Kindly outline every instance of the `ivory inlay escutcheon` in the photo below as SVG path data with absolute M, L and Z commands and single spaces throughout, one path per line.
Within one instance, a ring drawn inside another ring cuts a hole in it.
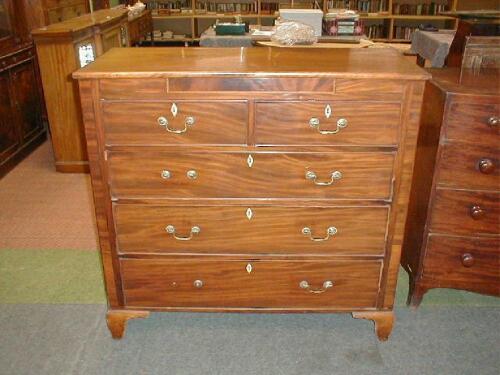
M 248 273 L 250 274 L 253 270 L 252 264 L 248 263 L 246 267 L 246 269 L 247 273 Z
M 251 220 L 253 216 L 253 212 L 251 208 L 248 208 L 246 211 L 246 217 L 249 219 L 247 220 Z
M 250 168 L 253 166 L 254 160 L 252 156 L 253 155 L 249 155 L 247 159 L 247 163 Z
M 174 118 L 177 116 L 178 112 L 178 108 L 176 104 L 174 102 L 171 107 L 171 112 Z

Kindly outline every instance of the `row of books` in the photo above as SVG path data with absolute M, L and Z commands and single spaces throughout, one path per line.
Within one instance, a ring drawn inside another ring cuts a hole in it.
M 370 39 L 379 39 L 386 38 L 386 29 L 384 25 L 380 24 L 381 25 L 375 25 L 365 26 L 364 31 L 366 36 Z
M 388 10 L 388 1 L 386 0 L 332 0 L 328 0 L 327 5 L 328 9 L 334 9 L 343 8 L 352 10 L 356 10 L 360 12 L 370 13 L 387 12 Z
M 261 6 L 261 14 L 270 14 L 270 15 L 274 14 L 279 11 L 279 7 L 280 9 L 279 3 L 274 3 L 268 2 L 270 3 L 262 3 Z
M 393 38 L 397 39 L 401 39 L 410 40 L 413 33 L 417 28 L 418 27 L 410 26 L 396 26 L 395 25 L 394 30 Z
M 200 14 L 207 13 L 238 13 L 242 14 L 249 13 L 258 13 L 258 1 L 253 1 L 255 2 L 251 2 L 237 3 L 238 2 L 230 3 L 206 2 L 196 2 L 196 12 Z
M 444 11 L 448 10 L 448 6 L 445 4 L 441 4 L 434 2 L 429 3 L 411 4 L 401 4 L 397 3 L 393 4 L 393 14 L 406 15 L 436 15 Z

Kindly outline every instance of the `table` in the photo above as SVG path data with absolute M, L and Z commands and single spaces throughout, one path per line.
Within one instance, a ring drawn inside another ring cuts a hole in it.
M 441 30 L 435 32 L 416 30 L 412 36 L 411 51 L 417 54 L 417 62 L 420 66 L 424 66 L 426 60 L 430 60 L 432 67 L 439 68 L 443 67 L 455 34 L 455 30 Z

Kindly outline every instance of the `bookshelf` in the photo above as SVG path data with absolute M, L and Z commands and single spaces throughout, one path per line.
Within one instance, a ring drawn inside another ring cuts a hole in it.
M 439 11 L 463 9 L 473 9 L 477 2 L 473 0 L 301 0 L 142 0 L 152 12 L 155 30 L 171 30 L 178 37 L 163 39 L 167 41 L 190 42 L 199 40 L 200 34 L 217 20 L 230 20 L 239 15 L 246 21 L 252 24 L 263 25 L 272 25 L 277 17 L 280 8 L 298 8 L 321 9 L 326 13 L 330 8 L 348 7 L 359 12 L 364 23 L 367 36 L 374 41 L 393 42 L 409 42 L 411 34 L 422 23 L 429 23 L 439 28 L 452 29 L 456 27 L 456 18 L 440 15 Z M 496 0 L 481 0 L 482 6 L 493 8 Z

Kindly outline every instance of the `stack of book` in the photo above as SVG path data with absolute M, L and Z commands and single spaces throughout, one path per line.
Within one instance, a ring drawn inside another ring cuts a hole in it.
M 436 15 L 443 11 L 447 11 L 449 8 L 446 0 L 424 1 L 426 0 L 401 0 L 393 4 L 393 14 L 402 15 Z

